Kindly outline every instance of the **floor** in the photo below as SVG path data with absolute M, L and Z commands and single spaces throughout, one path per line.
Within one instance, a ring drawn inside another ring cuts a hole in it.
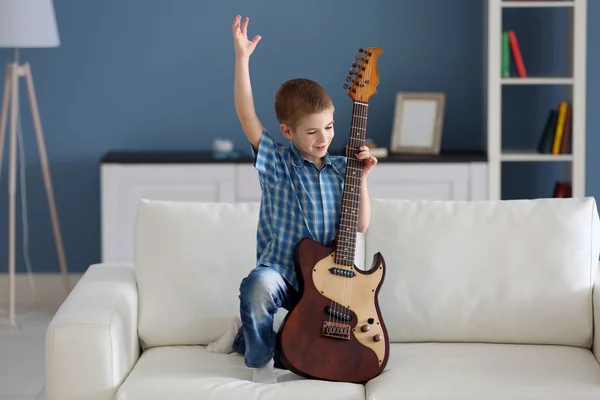
M 45 331 L 52 318 L 54 311 L 48 310 L 17 310 L 17 327 L 12 327 L 8 322 L 8 316 L 5 308 L 0 308 L 0 400 L 38 400 L 45 399 L 44 352 Z

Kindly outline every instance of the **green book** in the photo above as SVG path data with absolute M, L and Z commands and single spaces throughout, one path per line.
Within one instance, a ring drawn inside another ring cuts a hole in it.
M 507 31 L 502 31 L 502 56 L 501 58 L 502 62 L 501 69 L 502 77 L 509 77 L 510 65 L 510 59 L 509 40 Z

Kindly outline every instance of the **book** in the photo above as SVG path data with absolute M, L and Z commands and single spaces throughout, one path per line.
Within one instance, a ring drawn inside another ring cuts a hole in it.
M 501 69 L 502 77 L 509 77 L 510 73 L 510 58 L 509 39 L 507 31 L 502 31 L 502 55 L 501 62 L 502 60 Z
M 509 30 L 508 33 L 509 43 L 512 53 L 512 54 L 519 77 L 523 78 L 527 77 L 527 74 L 523 59 L 520 48 L 517 38 L 516 34 L 513 30 Z
M 552 154 L 560 154 L 561 146 L 563 137 L 567 111 L 569 105 L 564 101 L 560 101 L 558 108 L 558 119 L 556 125 L 553 143 L 552 146 Z

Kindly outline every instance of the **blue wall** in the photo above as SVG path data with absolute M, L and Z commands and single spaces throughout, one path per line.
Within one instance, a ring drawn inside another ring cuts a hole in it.
M 483 12 L 481 2 L 466 0 L 430 0 L 372 1 L 367 8 L 364 1 L 327 2 L 312 0 L 291 2 L 260 0 L 219 2 L 144 0 L 86 2 L 55 0 L 62 45 L 55 49 L 21 50 L 21 58 L 32 64 L 69 268 L 78 273 L 100 259 L 100 221 L 99 160 L 106 151 L 130 149 L 209 149 L 214 137 L 227 137 L 245 149 L 245 141 L 235 114 L 232 89 L 234 66 L 231 26 L 235 14 L 250 15 L 250 33 L 264 36 L 250 63 L 257 111 L 267 129 L 278 130 L 273 108 L 273 94 L 280 83 L 292 77 L 305 76 L 318 80 L 329 92 L 337 106 L 335 146 L 342 146 L 348 133 L 351 102 L 342 86 L 358 47 L 379 46 L 385 51 L 379 61 L 381 80 L 377 94 L 371 98 L 369 136 L 384 144 L 389 142 L 396 91 L 439 91 L 448 94 L 442 149 L 484 149 L 482 72 Z M 21 110 L 25 137 L 30 240 L 30 251 L 35 272 L 59 272 L 58 265 L 28 106 Z M 600 116 L 593 111 L 600 105 L 600 55 L 597 45 L 600 28 L 590 24 L 588 44 L 588 108 L 587 195 L 600 196 L 600 184 L 591 173 L 598 169 Z M 7 174 L 5 154 L 0 179 L 0 256 L 7 256 Z M 554 26 L 535 20 L 524 26 L 517 15 L 510 22 L 523 25 L 522 41 L 540 25 L 550 38 L 557 38 Z M 527 118 L 533 129 L 538 129 L 546 110 L 546 103 Z M 600 18 L 600 2 L 589 1 L 589 22 Z M 8 50 L 0 50 L 0 63 L 10 62 L 14 54 Z M 19 271 L 24 271 L 21 253 L 21 226 L 19 222 Z M 521 102 L 523 93 L 510 94 Z M 531 105 L 531 93 L 525 99 Z

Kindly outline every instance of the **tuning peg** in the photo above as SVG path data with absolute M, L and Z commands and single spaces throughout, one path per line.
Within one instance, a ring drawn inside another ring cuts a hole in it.
M 361 61 L 359 60 L 363 60 L 363 59 L 360 54 L 357 54 L 355 58 L 355 59 Z
M 347 82 L 351 82 L 352 80 L 352 78 L 351 77 L 347 77 L 346 80 Z
M 351 71 L 350 69 L 349 74 L 352 75 L 356 74 L 356 71 L 352 70 Z
M 344 84 L 343 87 L 344 89 L 348 89 L 351 87 L 346 84 Z
M 355 62 L 353 62 L 352 67 L 354 68 L 358 67 L 358 64 Z
M 360 48 L 359 51 L 361 53 L 365 52 L 366 51 L 362 48 Z

